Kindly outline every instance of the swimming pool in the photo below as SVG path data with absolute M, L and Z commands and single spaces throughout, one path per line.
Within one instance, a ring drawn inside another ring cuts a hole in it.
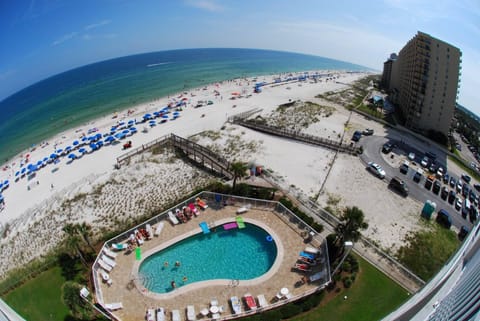
M 166 293 L 173 290 L 172 281 L 178 287 L 195 282 L 218 279 L 239 280 L 248 280 L 261 276 L 271 268 L 277 256 L 277 246 L 274 241 L 267 240 L 269 234 L 261 228 L 253 224 L 245 223 L 246 227 L 242 229 L 223 230 L 223 226 L 218 226 L 216 230 L 208 234 L 201 233 L 187 238 L 148 257 L 139 266 L 139 278 L 145 288 L 155 293 Z M 180 265 L 176 266 L 177 261 Z

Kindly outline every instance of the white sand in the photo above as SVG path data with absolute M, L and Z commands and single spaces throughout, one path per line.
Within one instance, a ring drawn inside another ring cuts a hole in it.
M 12 174 L 19 169 L 20 157 L 15 157 L 15 168 L 0 172 L 0 179 L 10 179 L 10 187 L 4 192 L 6 207 L 0 214 L 0 223 L 3 227 L 0 249 L 1 257 L 10 259 L 0 262 L 0 275 L 12 268 L 44 253 L 63 239 L 62 227 L 65 222 L 86 222 L 95 227 L 95 232 L 101 232 L 101 228 L 109 228 L 121 222 L 127 222 L 129 217 L 149 213 L 176 198 L 189 192 L 209 179 L 206 174 L 182 162 L 171 155 L 141 155 L 131 164 L 119 170 L 114 169 L 116 158 L 125 152 L 119 144 L 114 146 L 107 146 L 70 163 L 64 158 L 57 166 L 49 165 L 37 172 L 36 177 L 28 182 L 26 177 L 15 183 Z M 323 182 L 333 157 L 333 152 L 321 148 L 282 139 L 232 125 L 220 130 L 228 116 L 255 108 L 262 108 L 261 116 L 269 118 L 278 105 L 293 100 L 309 101 L 326 104 L 314 96 L 327 91 L 342 90 L 348 86 L 331 81 L 315 83 L 289 84 L 265 88 L 261 94 L 253 94 L 248 98 L 229 100 L 232 92 L 250 91 L 254 82 L 241 79 L 196 89 L 186 95 L 191 100 L 179 119 L 158 125 L 145 133 L 141 132 L 145 125 L 135 125 L 140 132 L 125 140 L 131 140 L 136 147 L 169 133 L 173 133 L 185 137 L 193 135 L 198 142 L 221 152 L 226 158 L 258 163 L 272 171 L 282 185 L 293 186 L 309 196 L 315 195 Z M 359 206 L 365 212 L 370 222 L 369 234 L 377 236 L 380 242 L 387 238 L 386 248 L 399 243 L 404 234 L 394 235 L 382 225 L 391 226 L 393 222 L 382 220 L 387 210 L 389 216 L 405 220 L 411 218 L 392 215 L 412 200 L 403 201 L 392 197 L 383 204 L 374 203 L 368 190 L 353 197 L 350 192 L 365 178 L 375 179 L 366 174 L 359 160 L 352 157 L 341 157 L 335 165 L 326 185 L 328 191 L 342 195 L 342 202 Z M 169 103 L 168 97 L 131 108 L 135 113 L 127 117 L 125 110 L 117 119 L 106 117 L 63 133 L 49 140 L 49 145 L 30 152 L 30 160 L 35 161 L 48 157 L 53 150 L 53 146 L 64 147 L 92 127 L 97 127 L 102 134 L 119 120 L 140 119 L 144 113 L 158 110 Z M 329 117 L 320 117 L 318 122 L 303 129 L 304 132 L 335 139 L 342 130 L 350 112 L 335 105 L 335 110 Z M 352 117 L 351 128 L 360 128 L 367 125 L 381 131 L 381 126 L 358 117 Z M 342 83 L 349 83 L 365 75 L 359 74 L 335 74 Z M 212 100 L 215 104 L 199 108 L 192 108 L 198 100 Z M 378 198 L 385 187 L 373 181 L 366 185 L 376 189 Z M 345 173 L 354 178 L 354 184 L 348 184 Z M 257 81 L 270 81 L 273 77 L 259 77 Z M 414 224 L 405 224 L 405 229 L 414 228 Z M 221 95 L 216 97 L 213 90 L 218 90 Z M 372 218 L 383 217 L 377 221 Z M 215 131 L 200 134 L 203 131 Z

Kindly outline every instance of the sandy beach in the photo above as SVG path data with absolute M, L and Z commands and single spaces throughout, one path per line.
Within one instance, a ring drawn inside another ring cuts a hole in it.
M 335 195 L 341 199 L 338 206 L 358 206 L 364 211 L 370 226 L 366 233 L 385 248 L 396 248 L 402 241 L 407 232 L 416 228 L 416 218 L 410 217 L 420 209 L 420 204 L 410 199 L 402 200 L 393 193 L 377 193 L 363 192 L 351 195 L 352 186 L 374 183 L 363 181 L 377 179 L 366 173 L 364 166 L 358 158 L 342 155 L 333 163 L 332 151 L 271 136 L 226 123 L 229 116 L 256 108 L 263 109 L 257 114 L 269 122 L 291 128 L 295 126 L 307 133 L 339 141 L 350 112 L 339 106 L 314 97 L 324 92 L 341 90 L 366 74 L 333 72 L 328 80 L 293 83 L 264 87 L 263 92 L 258 94 L 252 93 L 254 82 L 272 81 L 276 75 L 247 79 L 237 79 L 207 86 L 135 106 L 62 133 L 41 144 L 34 151 L 26 151 L 1 167 L 0 180 L 8 179 L 11 185 L 4 191 L 5 207 L 0 213 L 1 232 L 0 253 L 5 259 L 0 264 L 0 276 L 13 268 L 45 253 L 65 238 L 61 228 L 67 222 L 86 222 L 92 225 L 94 233 L 102 233 L 120 223 L 129 223 L 132 217 L 154 213 L 173 200 L 192 191 L 214 177 L 184 162 L 168 151 L 153 154 L 149 152 L 137 156 L 119 170 L 115 169 L 116 158 L 126 152 L 121 146 L 129 139 L 135 148 L 170 133 L 191 139 L 220 153 L 229 160 L 238 160 L 265 166 L 280 185 L 288 189 L 295 189 L 308 196 L 316 195 L 327 174 L 329 167 L 334 166 L 325 185 L 325 191 L 317 201 L 323 206 L 327 205 L 329 195 Z M 15 182 L 15 173 L 28 154 L 31 163 L 49 156 L 57 148 L 64 148 L 94 127 L 102 134 L 121 121 L 140 120 L 144 114 L 159 110 L 174 100 L 179 101 L 185 98 L 189 99 L 179 118 L 151 127 L 147 123 L 135 125 L 139 132 L 115 145 L 107 146 L 72 161 L 64 156 L 58 164 L 49 164 L 35 173 L 31 179 L 24 177 Z M 382 126 L 353 114 L 347 131 L 369 127 L 381 136 Z M 322 106 L 321 110 L 313 110 L 304 104 L 296 105 L 294 115 L 277 110 L 280 104 L 297 100 L 303 102 L 314 102 Z M 384 213 L 404 207 L 409 209 L 404 217 L 398 217 L 397 221 L 386 220 Z M 194 108 L 198 101 L 213 101 L 211 105 Z M 383 197 L 383 203 L 376 202 L 372 197 Z M 342 180 L 346 173 L 351 178 Z

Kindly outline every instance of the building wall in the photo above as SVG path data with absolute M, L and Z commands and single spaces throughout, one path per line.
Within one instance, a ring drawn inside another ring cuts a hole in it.
M 460 61 L 461 53 L 459 49 L 449 44 L 434 38 L 427 34 L 419 32 L 400 51 L 397 59 L 392 65 L 390 88 L 398 92 L 398 96 L 393 99 L 401 110 L 406 122 L 406 127 L 423 132 L 432 129 L 448 135 L 451 121 L 453 117 L 458 90 Z

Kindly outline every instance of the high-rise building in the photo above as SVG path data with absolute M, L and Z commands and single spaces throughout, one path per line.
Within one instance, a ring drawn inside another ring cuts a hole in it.
M 390 84 L 392 71 L 394 61 L 396 61 L 398 57 L 395 53 L 392 53 L 385 63 L 384 61 L 384 67 L 381 82 L 382 87 L 385 88 L 390 88 Z
M 396 60 L 390 58 L 384 65 L 384 72 L 382 76 L 382 82 L 391 94 L 391 100 L 399 109 L 405 122 L 405 126 L 419 132 L 425 133 L 431 130 L 442 133 L 447 136 L 454 113 L 457 97 L 460 75 L 461 52 L 458 48 L 422 32 L 418 32 L 400 51 Z

